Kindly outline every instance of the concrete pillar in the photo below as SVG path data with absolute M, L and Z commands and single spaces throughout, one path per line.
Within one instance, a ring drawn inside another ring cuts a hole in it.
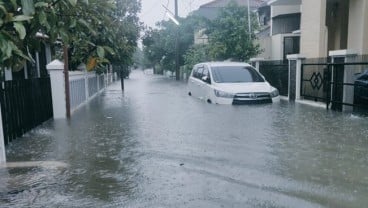
M 338 50 L 336 51 L 330 51 L 329 54 L 332 60 L 332 63 L 336 63 L 336 59 L 343 58 L 345 63 L 350 62 L 349 60 L 354 59 L 357 55 L 354 51 L 350 50 Z M 344 103 L 353 104 L 354 100 L 354 87 L 352 86 L 344 85 L 343 88 L 343 98 L 342 102 Z M 349 83 L 354 84 L 354 77 L 355 71 L 352 67 L 354 66 L 345 66 L 343 74 L 343 83 Z M 351 106 L 343 105 L 342 107 L 342 111 L 345 112 L 349 112 L 353 111 L 353 107 Z M 332 73 L 332 79 L 335 77 Z M 331 80 L 332 82 L 336 80 L 332 80 Z
M 348 49 L 353 50 L 359 55 L 363 55 L 368 54 L 368 40 L 367 36 L 368 32 L 368 1 L 366 0 L 350 0 L 349 10 L 349 14 L 348 35 Z
M 12 80 L 12 70 L 9 68 L 5 68 L 4 72 L 5 70 L 5 81 L 9 81 Z
M 265 60 L 263 59 L 265 58 L 252 58 L 251 57 L 250 62 L 255 63 L 255 67 L 258 72 L 259 72 L 260 68 L 260 62 Z
M 64 63 L 58 60 L 54 60 L 46 66 L 47 70 L 49 71 L 51 83 L 52 96 L 53 110 L 53 114 L 55 119 L 62 118 L 66 118 L 66 98 L 65 89 L 64 72 L 63 74 L 64 67 Z
M 306 57 L 299 55 L 301 54 L 291 54 L 293 55 L 288 55 L 287 58 L 289 61 L 289 78 L 288 97 L 289 101 L 300 100 L 301 100 L 301 86 L 302 82 L 301 77 L 301 70 L 303 61 Z
M 6 163 L 6 155 L 5 144 L 3 131 L 2 118 L 1 109 L 0 110 L 0 166 L 2 163 Z M 0 107 L 1 108 L 1 105 Z

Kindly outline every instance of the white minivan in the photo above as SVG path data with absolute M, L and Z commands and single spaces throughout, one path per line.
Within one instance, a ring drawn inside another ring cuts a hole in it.
M 209 103 L 222 104 L 231 104 L 235 105 L 246 104 L 257 104 L 278 102 L 280 99 L 278 90 L 270 85 L 260 73 L 252 66 L 246 63 L 238 62 L 208 62 L 197 64 L 194 66 L 188 81 L 188 95 L 205 100 Z

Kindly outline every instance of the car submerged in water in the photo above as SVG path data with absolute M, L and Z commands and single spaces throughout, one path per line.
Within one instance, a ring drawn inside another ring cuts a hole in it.
M 188 80 L 188 95 L 207 101 L 208 103 L 241 105 L 242 104 L 261 104 L 278 102 L 280 98 L 278 90 L 269 84 L 261 74 L 252 66 L 246 63 L 238 62 L 207 62 L 201 63 L 195 65 Z

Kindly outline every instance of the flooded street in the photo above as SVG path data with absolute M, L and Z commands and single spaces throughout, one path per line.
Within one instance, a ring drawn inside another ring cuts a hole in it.
M 120 82 L 115 83 L 85 106 L 75 112 L 70 121 L 60 120 L 50 121 L 10 144 L 7 148 L 7 158 L 8 162 L 29 161 L 56 161 L 66 163 L 67 167 L 0 168 L 0 207 L 186 207 L 256 207 L 271 208 L 297 207 L 301 208 L 318 207 L 367 207 L 368 200 L 368 118 L 339 113 L 299 104 L 290 104 L 284 101 L 269 105 L 243 106 L 212 105 L 188 96 L 185 83 L 157 76 L 145 74 L 140 71 L 133 71 L 130 78 L 125 81 L 125 92 L 121 93 Z

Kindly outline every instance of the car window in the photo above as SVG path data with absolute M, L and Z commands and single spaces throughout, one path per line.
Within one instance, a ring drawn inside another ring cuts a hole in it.
M 198 68 L 197 67 L 193 67 L 192 72 L 193 70 L 192 75 L 192 77 L 196 77 L 197 72 Z
M 199 67 L 198 69 L 196 78 L 201 79 L 202 77 L 203 70 L 204 68 L 203 67 Z
M 209 77 L 209 70 L 206 68 L 203 69 L 202 77 L 205 76 Z
M 263 82 L 265 81 L 262 77 L 254 68 L 246 66 L 214 66 L 216 67 L 212 67 L 212 75 L 215 82 L 220 83 L 233 83 L 252 82 Z

